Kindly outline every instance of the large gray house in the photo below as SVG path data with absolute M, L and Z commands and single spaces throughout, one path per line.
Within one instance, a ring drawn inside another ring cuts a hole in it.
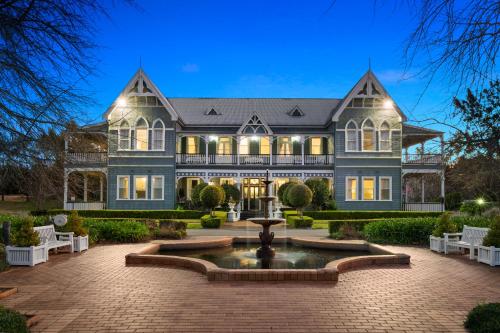
M 250 212 L 261 210 L 258 198 L 264 191 L 261 181 L 268 169 L 274 182 L 272 191 L 291 179 L 302 181 L 316 177 L 325 179 L 330 185 L 339 209 L 360 210 L 443 210 L 444 180 L 442 153 L 443 132 L 406 124 L 407 118 L 370 69 L 343 98 L 167 98 L 140 68 L 104 114 L 102 123 L 82 127 L 66 137 L 65 182 L 64 201 L 66 209 L 138 209 L 143 210 L 174 209 L 177 202 L 188 201 L 193 187 L 200 182 L 231 183 L 240 187 L 242 193 L 241 210 Z M 424 142 L 436 139 L 441 141 L 435 154 L 427 152 Z M 427 194 L 426 181 L 434 173 L 434 194 Z

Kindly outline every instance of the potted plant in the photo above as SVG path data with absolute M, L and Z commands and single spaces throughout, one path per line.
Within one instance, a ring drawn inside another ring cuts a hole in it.
M 457 233 L 457 226 L 451 221 L 451 217 L 450 213 L 446 212 L 441 215 L 433 231 L 433 233 L 430 237 L 430 249 L 440 253 L 444 252 L 444 243 L 443 233 Z
M 11 238 L 13 246 L 6 246 L 7 258 L 7 262 L 11 265 L 27 265 L 32 266 L 47 261 L 47 252 L 45 244 L 40 245 L 40 238 L 37 232 L 33 229 L 34 223 L 32 217 L 26 217 L 21 219 L 20 224 L 12 233 Z
M 494 266 L 500 265 L 500 217 L 497 216 L 494 221 L 491 227 L 486 236 L 483 240 L 483 244 L 478 246 L 478 254 L 477 261 L 485 263 Z
M 89 241 L 88 230 L 82 226 L 83 220 L 78 214 L 77 211 L 72 211 L 69 216 L 67 224 L 64 227 L 65 232 L 73 232 L 74 252 L 80 252 L 88 249 L 89 245 Z M 64 237 L 63 235 L 59 237 Z

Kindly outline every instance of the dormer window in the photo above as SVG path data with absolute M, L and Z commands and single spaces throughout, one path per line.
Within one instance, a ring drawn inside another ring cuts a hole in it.
M 300 117 L 304 116 L 304 114 L 301 109 L 297 106 L 292 109 L 292 110 L 288 112 L 288 116 L 289 115 L 293 117 Z
M 222 115 L 218 112 L 213 108 L 212 108 L 204 114 L 212 116 L 220 115 Z

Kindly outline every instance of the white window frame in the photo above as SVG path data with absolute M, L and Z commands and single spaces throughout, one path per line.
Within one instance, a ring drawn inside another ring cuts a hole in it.
M 277 139 L 277 154 L 280 155 L 293 155 L 293 144 L 292 137 L 290 136 L 278 136 Z M 282 152 L 282 147 L 283 149 L 284 152 Z
M 151 200 L 157 201 L 158 200 L 164 200 L 164 187 L 165 189 L 164 176 L 162 175 L 152 175 L 151 178 Z M 153 198 L 155 188 L 154 187 L 154 183 L 153 179 L 155 178 L 161 178 L 161 198 Z
M 380 176 L 379 179 L 379 200 L 382 201 L 392 201 L 392 176 Z M 382 199 L 382 188 L 381 184 L 383 179 L 388 179 L 389 181 L 389 199 Z
M 361 127 L 361 151 L 364 152 L 376 152 L 377 150 L 377 134 L 376 127 L 374 122 L 371 118 L 367 118 L 362 122 Z M 372 124 L 371 130 L 373 134 L 374 139 L 373 140 L 373 146 L 374 146 L 373 150 L 366 150 L 364 147 L 364 139 L 365 123 L 369 120 Z
M 149 151 L 149 133 L 150 127 L 149 129 L 149 124 L 145 118 L 141 116 L 136 121 L 134 129 L 134 147 L 133 147 L 135 151 Z M 145 130 L 146 128 L 146 149 L 138 149 L 137 146 L 137 128 L 144 129 L 144 127 L 137 127 L 137 124 L 141 119 L 144 120 L 144 121 L 146 125 Z
M 387 121 L 383 121 L 380 126 L 378 132 L 378 147 L 379 151 L 384 152 L 392 152 L 392 131 L 388 122 Z M 388 127 L 389 137 L 388 139 L 389 143 L 389 148 L 390 149 L 386 150 L 381 149 L 382 145 L 382 139 L 381 135 L 382 129 L 382 125 L 383 127 L 385 123 Z
M 377 190 L 377 181 L 376 176 L 362 176 L 361 192 L 362 200 L 365 201 L 377 201 L 377 196 L 376 198 Z M 364 180 L 367 179 L 372 179 L 373 181 L 373 199 L 365 199 L 364 186 Z
M 163 151 L 165 148 L 165 125 L 161 119 L 156 119 L 153 123 L 151 131 L 152 131 L 152 136 L 151 134 L 152 139 L 151 146 L 151 150 L 156 151 Z M 155 133 L 157 131 L 161 132 L 161 147 L 159 148 L 155 148 L 155 144 L 156 140 Z M 155 127 L 158 122 L 161 123 L 162 127 L 161 129 L 159 128 L 155 128 Z
M 216 155 L 232 155 L 233 143 L 232 141 L 234 139 L 230 136 L 222 136 L 221 138 L 220 136 L 216 144 Z M 226 152 L 226 148 L 228 152 L 227 154 Z
M 345 130 L 345 151 L 348 152 L 357 152 L 359 147 L 358 136 L 358 131 L 359 129 L 357 123 L 352 119 L 346 123 Z M 348 137 L 348 133 L 354 131 L 355 135 L 355 150 L 350 150 L 349 148 L 348 141 L 349 143 Z M 350 123 L 353 123 L 355 127 L 355 129 L 348 129 Z
M 124 120 L 120 125 L 118 128 L 118 145 L 117 150 L 120 151 L 129 151 L 131 146 L 131 128 L 128 122 L 129 121 Z M 127 148 L 121 148 L 121 141 L 124 140 L 121 136 L 121 131 L 127 129 L 128 129 L 127 144 Z M 123 128 L 122 126 L 124 121 L 125 122 L 127 123 L 127 128 Z
M 310 155 L 320 155 L 324 155 L 323 148 L 323 137 L 319 136 L 312 136 L 308 138 L 309 142 L 309 147 Z M 315 146 L 319 148 L 319 153 L 317 154 L 314 153 L 313 150 L 313 139 L 319 139 L 319 146 Z
M 133 178 L 133 194 L 134 200 L 148 200 L 149 188 L 149 183 L 148 176 L 146 175 L 134 175 Z M 143 199 L 137 198 L 136 187 L 136 179 L 143 177 L 146 179 L 145 190 L 145 198 Z
M 345 179 L 345 201 L 359 201 L 359 177 L 355 176 L 346 176 Z M 349 184 L 349 180 L 355 180 L 356 182 L 356 199 L 351 199 L 353 198 L 348 197 L 348 190 L 350 189 Z
M 130 188 L 131 190 L 130 176 L 126 175 L 117 175 L 117 183 L 116 196 L 116 200 L 130 200 Z M 122 178 L 127 178 L 128 180 L 127 198 L 120 198 L 120 179 Z

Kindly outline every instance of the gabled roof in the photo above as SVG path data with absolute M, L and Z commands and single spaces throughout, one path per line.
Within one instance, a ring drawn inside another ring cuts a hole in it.
M 158 98 L 169 113 L 173 121 L 178 120 L 178 116 L 176 112 L 170 103 L 156 86 L 145 73 L 142 68 L 139 68 L 137 72 L 134 75 L 129 81 L 125 87 L 114 101 L 108 108 L 102 117 L 107 120 L 110 113 L 118 106 L 118 102 L 121 98 L 125 98 L 129 96 L 155 96 Z
M 258 114 L 253 114 L 247 121 L 242 124 L 237 133 L 240 134 L 273 134 L 272 130 L 269 127 L 266 122 L 261 119 Z
M 373 72 L 369 69 L 361 78 L 349 92 L 338 106 L 333 114 L 332 121 L 338 121 L 340 116 L 348 105 L 352 98 L 359 97 L 371 97 L 388 98 L 393 101 L 392 97 L 389 94 L 385 89 Z M 402 121 L 406 121 L 407 117 L 394 102 L 393 105 L 394 109 L 398 112 L 402 119 Z

